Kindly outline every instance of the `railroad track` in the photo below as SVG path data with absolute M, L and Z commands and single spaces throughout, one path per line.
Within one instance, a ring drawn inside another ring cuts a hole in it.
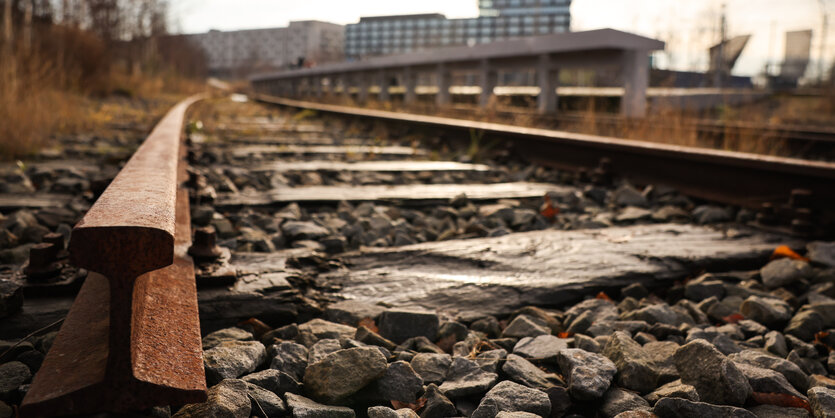
M 763 212 L 762 220 L 764 225 L 784 224 L 789 226 L 793 221 L 802 230 L 810 224 L 832 226 L 832 206 L 835 202 L 835 167 L 833 163 L 686 147 L 566 132 L 438 117 L 321 104 L 261 95 L 255 95 L 256 99 L 267 103 L 392 123 L 434 128 L 441 131 L 461 133 L 476 132 L 485 141 L 492 139 L 510 142 L 515 150 L 531 161 L 548 166 L 590 173 L 602 165 L 610 173 L 625 176 L 640 184 L 661 184 L 673 187 L 688 195 L 713 201 L 736 205 Z M 792 200 L 792 194 L 796 191 L 805 196 Z
M 292 388 L 275 389 L 256 376 L 271 368 L 291 372 L 275 363 L 282 346 L 291 340 L 308 345 L 305 366 L 339 334 L 339 348 L 358 349 L 361 344 L 391 344 L 361 331 L 363 323 L 387 333 L 379 302 L 398 308 L 436 311 L 472 326 L 485 314 L 511 319 L 525 306 L 561 308 L 598 292 L 627 298 L 626 286 L 661 290 L 661 297 L 680 298 L 684 280 L 710 270 L 736 284 L 754 276 L 737 271 L 760 268 L 779 242 L 800 250 L 805 243 L 791 236 L 825 235 L 835 169 L 832 164 L 697 150 L 557 132 L 314 104 L 259 96 L 262 102 L 341 115 L 335 119 L 259 106 L 251 116 L 236 115 L 244 104 L 211 104 L 205 129 L 188 133 L 186 146 L 180 140 L 186 110 L 195 98 L 179 104 L 163 119 L 73 231 L 69 247 L 73 264 L 91 270 L 20 408 L 21 417 L 132 410 L 169 405 L 178 417 L 202 416 L 215 410 L 219 398 L 242 390 L 242 409 L 264 416 L 268 407 L 349 413 L 325 405 L 311 406 L 300 394 L 327 404 L 339 403 L 305 374 L 280 378 Z M 236 382 L 237 378 L 272 389 L 278 400 Z M 445 348 L 429 349 L 453 352 L 443 338 L 425 337 Z M 383 131 L 368 120 L 391 122 Z M 343 297 L 361 305 L 335 305 Z M 314 322 L 320 317 L 349 326 Z M 772 209 L 757 215 L 744 208 Z M 749 220 L 758 230 L 743 226 Z

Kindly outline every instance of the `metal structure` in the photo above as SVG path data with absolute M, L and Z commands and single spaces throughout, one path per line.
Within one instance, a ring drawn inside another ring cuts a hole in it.
M 21 416 L 75 415 L 103 411 L 128 411 L 155 406 L 201 402 L 207 399 L 193 262 L 186 254 L 191 238 L 188 192 L 179 186 L 187 179 L 184 144 L 181 139 L 185 110 L 199 97 L 193 97 L 178 104 L 165 116 L 73 231 L 69 247 L 71 263 L 90 272 L 20 408 Z
M 610 67 L 620 71 L 625 91 L 621 103 L 621 114 L 627 117 L 641 117 L 645 115 L 649 70 L 649 52 L 664 49 L 664 42 L 611 29 L 604 29 L 533 37 L 471 46 L 443 48 L 409 54 L 380 57 L 364 61 L 325 65 L 313 68 L 257 75 L 250 79 L 254 90 L 260 93 L 286 97 L 320 97 L 326 94 L 347 95 L 354 88 L 360 103 L 368 99 L 371 84 L 378 86 L 378 99 L 384 102 L 391 99 L 391 79 L 400 79 L 405 88 L 404 101 L 409 104 L 417 99 L 417 74 L 433 74 L 438 91 L 435 99 L 438 106 L 451 103 L 450 83 L 452 72 L 475 72 L 479 74 L 481 92 L 480 105 L 487 105 L 497 83 L 497 72 L 535 69 L 539 86 L 538 109 L 541 113 L 554 112 L 557 103 L 556 88 L 560 69 L 571 68 L 601 69 Z

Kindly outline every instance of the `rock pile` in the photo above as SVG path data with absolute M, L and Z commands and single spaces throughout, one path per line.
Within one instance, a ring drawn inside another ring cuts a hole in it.
M 332 305 L 321 319 L 286 326 L 257 336 L 242 329 L 223 329 L 205 337 L 207 375 L 224 377 L 215 381 L 208 405 L 183 407 L 175 416 L 190 417 L 207 410 L 241 411 L 228 416 L 260 415 L 265 408 L 295 416 L 447 417 L 452 416 L 488 417 L 565 416 L 639 417 L 724 416 L 755 417 L 798 416 L 832 416 L 835 394 L 835 268 L 827 257 L 810 252 L 812 259 L 775 259 L 756 272 L 705 275 L 654 293 L 638 284 L 623 288 L 618 301 L 602 294 L 559 311 L 527 307 L 506 318 L 472 315 L 453 319 L 430 312 L 384 308 L 352 301 Z M 255 402 L 254 387 L 263 389 L 275 396 Z M 239 407 L 235 402 L 250 393 L 251 403 Z

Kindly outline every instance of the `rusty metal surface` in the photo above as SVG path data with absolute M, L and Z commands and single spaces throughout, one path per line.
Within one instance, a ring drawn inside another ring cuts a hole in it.
M 564 169 L 592 169 L 604 157 L 610 158 L 613 171 L 641 182 L 669 185 L 693 196 L 757 209 L 764 202 L 778 203 L 787 200 L 792 189 L 801 188 L 811 190 L 815 197 L 815 208 L 830 213 L 835 201 L 835 163 L 769 156 L 719 150 L 696 148 L 559 131 L 449 118 L 401 113 L 299 101 L 263 95 L 254 95 L 255 100 L 289 107 L 313 109 L 318 111 L 456 131 L 482 130 L 486 135 L 514 141 L 513 145 L 522 153 L 536 162 Z
M 178 404 L 204 401 L 206 395 L 193 264 L 185 252 L 190 242 L 190 220 L 187 191 L 177 186 L 185 179 L 184 147 L 180 140 L 185 111 L 199 96 L 179 103 L 167 114 L 101 197 L 74 230 L 69 248 L 72 262 L 91 271 L 21 406 L 21 416 L 54 416 L 106 411 L 127 411 L 159 405 Z
M 378 172 L 409 172 L 432 171 L 452 172 L 457 171 L 489 171 L 490 167 L 483 164 L 473 164 L 448 161 L 366 161 L 348 162 L 320 160 L 312 161 L 286 161 L 264 164 L 254 167 L 251 171 L 271 171 L 278 172 L 301 171 L 346 171 L 357 172 L 361 171 Z

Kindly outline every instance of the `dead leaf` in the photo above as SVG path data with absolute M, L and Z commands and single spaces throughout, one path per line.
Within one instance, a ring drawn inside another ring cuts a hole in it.
M 610 302 L 614 302 L 605 292 L 601 291 L 594 297 L 597 299 L 605 300 Z
M 553 205 L 550 196 L 546 194 L 544 197 L 544 202 L 540 208 L 540 214 L 550 221 L 554 220 L 556 216 L 560 211 L 559 207 Z
M 241 326 L 247 325 L 251 326 L 255 335 L 256 339 L 260 339 L 263 334 L 272 330 L 272 328 L 263 322 L 255 318 L 250 318 L 250 319 L 240 322 L 236 325 Z
M 793 251 L 791 248 L 785 245 L 781 245 L 776 248 L 770 257 L 771 260 L 782 258 L 788 258 L 805 261 L 810 261 L 810 259 L 802 256 Z
M 773 405 L 783 407 L 788 407 L 801 408 L 805 409 L 811 413 L 812 411 L 809 402 L 801 398 L 789 394 L 781 393 L 775 393 L 753 392 L 751 397 L 756 403 L 761 404 Z
M 379 330 L 375 323 L 375 322 L 372 318 L 368 317 L 359 320 L 358 324 L 358 328 L 359 326 L 363 326 L 367 328 L 375 333 L 379 333 Z
M 735 313 L 733 314 L 732 314 L 722 318 L 722 320 L 726 322 L 726 323 L 735 324 L 742 320 L 746 319 L 745 318 L 741 313 Z
M 408 408 L 416 412 L 424 407 L 427 401 L 427 398 L 421 397 L 414 403 L 407 403 L 395 400 L 391 401 L 392 405 L 395 410 L 404 408 Z

